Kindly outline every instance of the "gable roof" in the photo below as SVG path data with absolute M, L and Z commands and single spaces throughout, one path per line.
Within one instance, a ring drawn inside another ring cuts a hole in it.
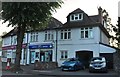
M 77 8 L 77 9 L 68 14 L 68 16 L 67 17 L 72 14 L 80 13 L 84 13 L 84 11 L 79 8 Z

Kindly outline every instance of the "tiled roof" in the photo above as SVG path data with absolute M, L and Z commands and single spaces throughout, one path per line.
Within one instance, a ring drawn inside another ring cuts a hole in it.
M 56 29 L 60 29 L 71 28 L 86 27 L 91 27 L 96 26 L 100 27 L 100 28 L 106 35 L 106 36 L 110 37 L 109 33 L 107 31 L 104 27 L 100 22 L 100 16 L 98 15 L 88 16 L 84 11 L 79 8 L 75 10 L 68 14 L 67 18 L 67 22 L 63 24 L 58 20 L 52 17 L 50 20 L 50 21 L 47 27 L 43 29 L 33 30 L 36 31 L 51 30 Z M 83 13 L 83 20 L 75 21 L 70 21 L 69 19 L 71 14 L 75 14 L 76 13 Z M 14 29 L 2 37 L 10 36 L 12 32 L 14 34 L 15 34 Z
M 79 13 L 83 13 L 84 11 L 79 8 L 77 8 L 77 9 L 68 14 L 68 16 L 71 14 Z
M 63 26 L 61 22 L 53 17 L 51 17 L 50 22 L 48 23 L 48 26 L 45 29 L 38 29 L 38 30 L 34 30 L 34 31 L 43 31 L 44 30 L 54 29 L 55 28 L 61 27 Z M 11 30 L 9 33 L 6 34 L 6 35 L 2 36 L 2 38 L 7 37 L 7 36 L 13 36 L 13 35 L 16 35 L 16 29 Z M 32 31 L 32 32 L 34 32 Z M 30 31 L 31 32 L 31 31 Z

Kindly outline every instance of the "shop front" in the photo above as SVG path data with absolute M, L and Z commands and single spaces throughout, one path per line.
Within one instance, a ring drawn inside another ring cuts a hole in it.
M 35 63 L 36 60 L 42 62 L 48 62 L 52 61 L 53 49 L 53 44 L 51 43 L 41 43 L 43 44 L 39 44 L 35 45 L 37 44 L 31 45 L 29 46 L 30 52 L 30 63 Z
M 12 45 L 10 46 L 6 46 L 2 47 L 2 56 L 3 54 L 2 58 L 2 62 L 7 62 L 7 61 L 9 58 L 11 62 L 14 63 L 15 62 L 16 52 L 16 45 Z M 26 44 L 24 44 L 23 43 L 22 48 L 21 60 L 20 63 L 21 65 L 25 65 L 26 63 Z

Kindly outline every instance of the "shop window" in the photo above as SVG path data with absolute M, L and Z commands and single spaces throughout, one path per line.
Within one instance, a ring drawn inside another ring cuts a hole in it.
M 36 52 L 36 56 L 35 57 L 39 59 L 39 52 Z
M 7 58 L 7 51 L 2 51 L 2 56 L 3 58 Z
M 66 51 L 61 51 L 61 59 L 67 59 L 68 57 L 68 52 Z
M 71 39 L 71 29 L 64 29 L 66 30 L 61 30 L 61 39 Z

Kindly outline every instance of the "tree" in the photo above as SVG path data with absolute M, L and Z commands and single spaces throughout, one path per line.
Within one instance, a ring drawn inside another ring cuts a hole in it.
M 39 27 L 40 28 L 44 27 L 44 24 L 48 21 L 52 14 L 52 12 L 56 11 L 56 7 L 57 8 L 61 7 L 61 5 L 63 2 L 59 0 L 56 2 L 41 2 L 43 3 L 39 2 L 3 2 L 2 5 L 2 19 L 4 20 L 3 24 L 4 23 L 8 21 L 9 22 L 8 27 L 10 26 L 15 27 L 17 27 L 17 42 L 16 53 L 15 64 L 12 70 L 14 71 L 18 71 L 23 70 L 20 67 L 20 63 L 21 55 L 22 45 L 24 34 L 27 29 L 34 29 Z
M 108 12 L 105 11 L 107 10 L 103 10 L 104 15 L 103 16 L 103 17 L 107 23 L 108 27 L 107 25 L 107 30 L 109 33 L 111 37 L 111 41 L 113 42 L 110 42 L 112 46 L 115 46 L 116 47 L 116 51 L 113 56 L 114 60 L 114 70 L 118 73 L 119 77 L 120 77 L 120 17 L 118 17 L 118 25 L 116 26 L 111 23 L 111 18 L 109 18 Z M 114 36 L 113 34 L 114 32 Z
M 116 31 L 116 35 L 115 39 L 117 40 L 117 44 L 118 48 L 116 52 L 115 59 L 115 65 L 114 65 L 115 67 L 115 71 L 118 72 L 119 77 L 120 77 L 120 17 L 118 17 L 118 23 L 114 29 L 115 33 Z

